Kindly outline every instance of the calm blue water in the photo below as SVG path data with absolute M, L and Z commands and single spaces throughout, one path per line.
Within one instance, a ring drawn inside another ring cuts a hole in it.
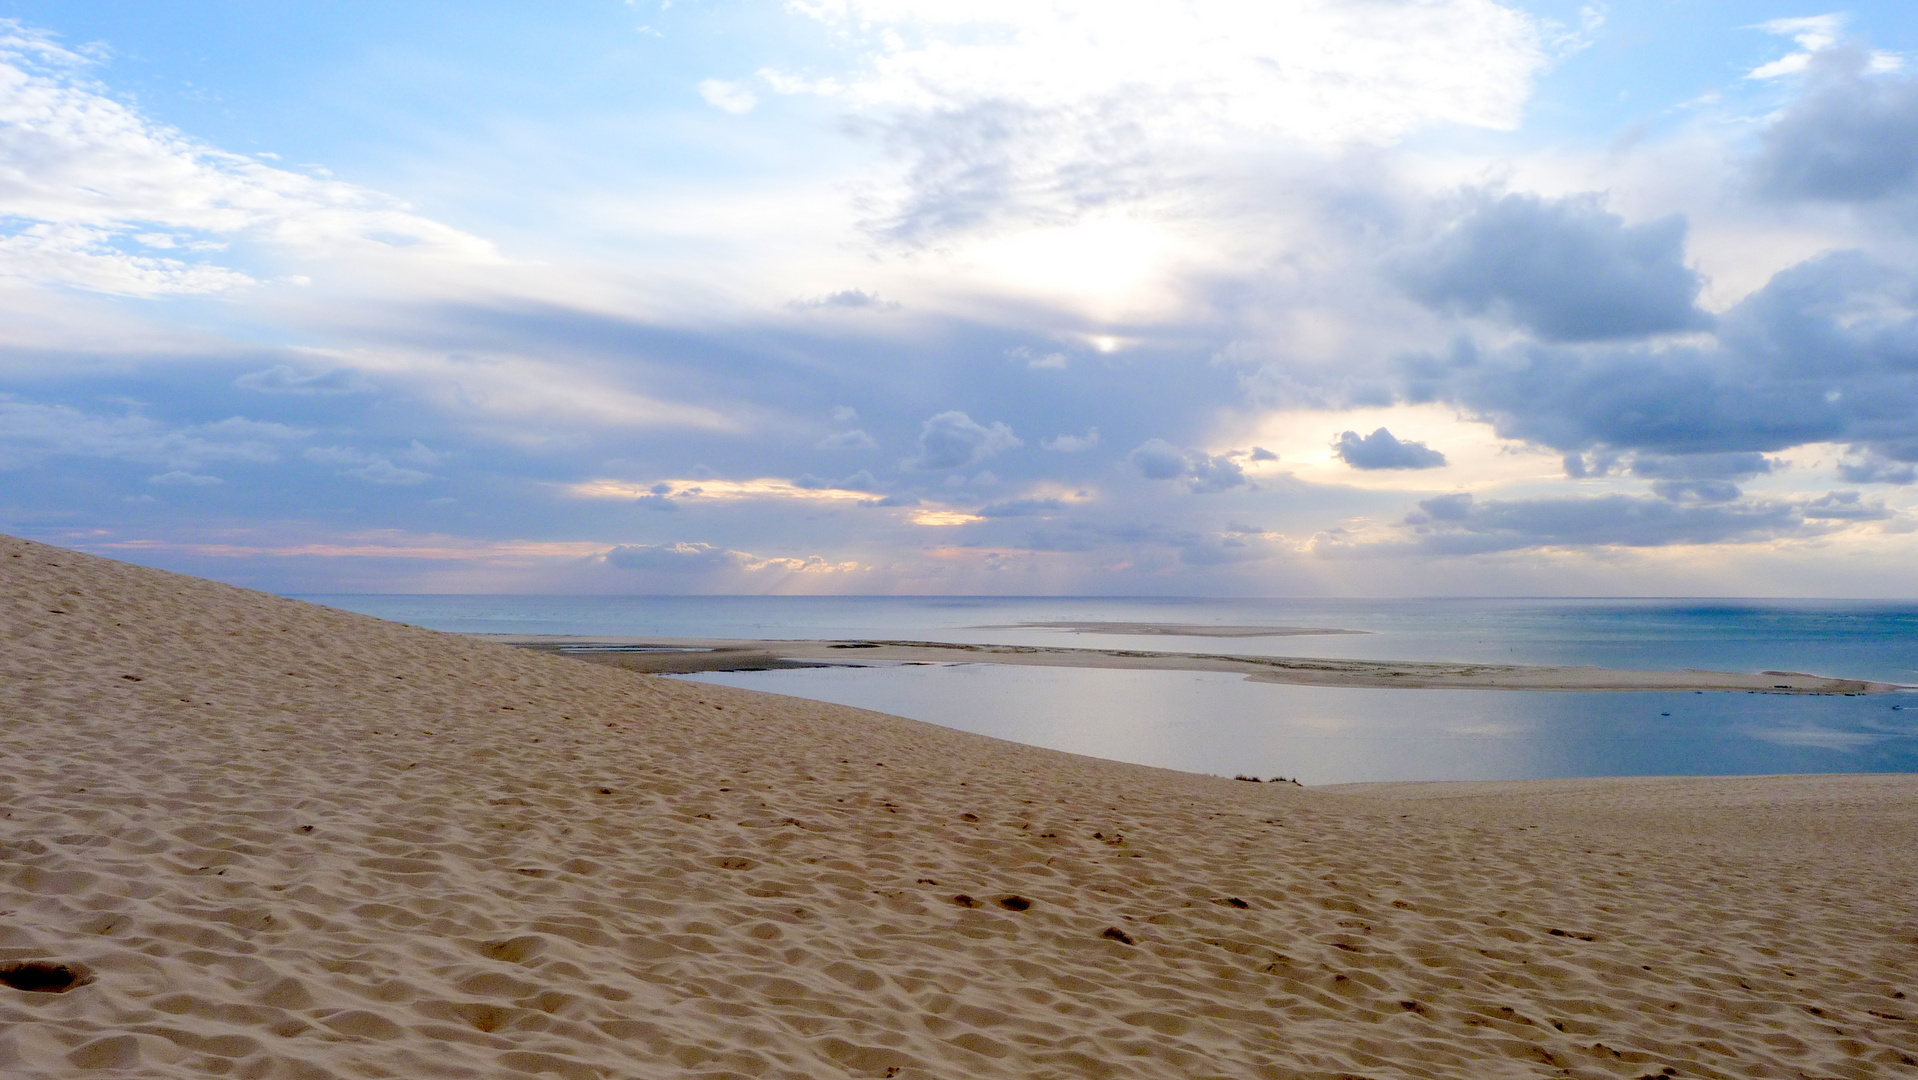
M 1297 777 L 1308 784 L 1407 779 L 1498 779 L 1599 775 L 1714 775 L 1795 772 L 1918 771 L 1918 694 L 1848 698 L 1735 694 L 1589 693 L 1339 689 L 1262 684 L 1210 673 L 1094 671 L 957 664 L 708 674 L 687 678 L 855 705 L 1040 746 L 1184 770 Z M 470 632 L 762 638 L 885 638 L 1381 659 L 1564 663 L 1652 669 L 1789 670 L 1918 684 L 1918 605 L 1859 602 L 1644 600 L 1229 600 L 1062 598 L 368 596 L 302 596 L 318 603 L 437 629 Z M 1033 621 L 1108 621 L 1315 626 L 1370 631 L 1365 635 L 1233 639 L 1125 636 L 977 627 Z

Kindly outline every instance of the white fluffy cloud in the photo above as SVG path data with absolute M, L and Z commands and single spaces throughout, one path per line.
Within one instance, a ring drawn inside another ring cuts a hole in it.
M 254 283 L 256 275 L 236 266 L 229 241 L 251 241 L 316 257 L 349 250 L 404 249 L 467 260 L 495 258 L 488 243 L 412 213 L 397 200 L 351 184 L 269 166 L 252 158 L 215 149 L 142 115 L 88 77 L 93 59 L 13 20 L 0 20 L 0 216 L 11 223 L 0 237 L 0 277 L 134 296 L 222 292 Z
M 1221 136 L 1248 129 L 1314 140 L 1382 142 L 1437 121 L 1500 128 L 1514 126 L 1536 70 L 1546 61 L 1539 26 L 1522 11 L 1487 0 L 1354 3 L 1318 0 L 791 0 L 789 8 L 856 35 L 869 57 L 865 70 L 845 79 L 812 80 L 780 72 L 767 73 L 775 89 L 832 94 L 864 106 L 951 110 L 986 101 L 1010 101 L 1038 109 L 1104 114 L 1158 136 Z
M 1381 146 L 1438 124 L 1507 129 L 1517 126 L 1535 74 L 1549 61 L 1543 29 L 1531 16 L 1491 0 L 1103 0 L 793 0 L 787 7 L 839 31 L 855 52 L 852 64 L 827 76 L 770 67 L 758 75 L 775 93 L 820 95 L 843 103 L 883 131 L 906 165 L 896 190 L 872 200 L 868 227 L 878 238 L 921 248 L 1007 221 L 1058 226 L 1099 210 L 1217 186 L 1220 159 L 1255 153 L 1276 143 L 1324 147 Z

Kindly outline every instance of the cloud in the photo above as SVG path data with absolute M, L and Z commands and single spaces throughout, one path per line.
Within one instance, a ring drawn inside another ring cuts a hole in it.
M 1638 455 L 1631 462 L 1631 472 L 1638 477 L 1680 480 L 1702 480 L 1707 479 L 1740 480 L 1771 473 L 1775 464 L 1758 452 L 1696 454 L 1680 456 Z
M 933 416 L 924 422 L 919 438 L 920 454 L 905 463 L 909 468 L 931 471 L 966 467 L 1024 444 L 1005 423 L 996 421 L 989 426 L 980 425 L 962 411 L 951 410 Z
M 1799 510 L 1790 504 L 1771 502 L 1702 505 L 1680 504 L 1665 499 L 1623 495 L 1476 501 L 1468 494 L 1453 494 L 1419 502 L 1420 511 L 1405 520 L 1420 531 L 1416 546 L 1431 553 L 1456 555 L 1539 548 L 1576 547 L 1654 547 L 1684 544 L 1751 543 L 1811 532 Z
M 672 479 L 650 483 L 599 479 L 566 484 L 565 489 L 574 496 L 590 499 L 626 501 L 652 496 L 727 502 L 747 500 L 814 502 L 863 502 L 869 498 L 865 489 L 872 485 L 873 476 L 862 469 L 845 480 L 840 487 L 812 487 L 812 483 L 829 483 L 814 477 L 802 477 L 802 483 L 770 478 L 729 480 L 707 477 L 696 479 Z
M 901 305 L 896 302 L 884 300 L 877 294 L 855 289 L 844 289 L 815 298 L 792 301 L 789 306 L 800 310 L 833 308 L 840 309 L 888 311 L 900 309 Z
M 182 486 L 212 486 L 224 484 L 224 480 L 217 476 L 198 474 L 182 470 L 174 470 L 148 477 L 147 482 L 152 484 Z
M 1042 448 L 1049 451 L 1068 453 L 1074 453 L 1096 448 L 1100 443 L 1099 429 L 1095 426 L 1088 429 L 1084 435 L 1061 434 L 1053 438 L 1041 441 Z
M 678 573 L 710 571 L 716 569 L 741 567 L 754 559 L 749 553 L 724 549 L 705 543 L 674 542 L 653 544 L 619 545 L 605 552 L 606 562 L 623 569 L 664 571 Z
M 1772 472 L 1775 464 L 1760 453 L 1713 453 L 1679 456 L 1637 455 L 1630 466 L 1633 475 L 1653 479 L 1651 489 L 1654 494 L 1669 501 L 1689 503 L 1725 503 L 1740 499 L 1742 492 L 1735 482 Z
M 1549 341 L 1595 341 L 1703 329 L 1711 320 L 1693 304 L 1702 284 L 1698 274 L 1684 263 L 1685 220 L 1680 215 L 1632 226 L 1604 209 L 1602 196 L 1593 193 L 1552 200 L 1513 193 L 1494 200 L 1479 194 L 1468 199 L 1466 213 L 1426 247 L 1403 257 L 1396 273 L 1407 293 L 1432 307 L 1472 314 L 1490 314 L 1517 323 Z
M 1006 350 L 1006 356 L 1010 359 L 1024 362 L 1028 368 L 1043 370 L 1065 370 L 1068 366 L 1068 356 L 1063 352 L 1056 351 L 1041 353 L 1027 346 L 1016 346 Z
M 835 450 L 858 450 L 873 449 L 877 447 L 877 442 L 863 430 L 859 428 L 830 434 L 815 444 L 818 449 Z
M 1200 449 L 1182 449 L 1162 439 L 1154 438 L 1143 443 L 1128 454 L 1127 460 L 1141 475 L 1150 480 L 1186 479 L 1191 490 L 1196 493 L 1215 493 L 1246 485 L 1248 481 L 1241 466 L 1228 455 L 1212 455 Z
M 1724 480 L 1707 479 L 1703 480 L 1683 480 L 1661 479 L 1652 482 L 1651 489 L 1656 496 L 1673 502 L 1705 504 L 1733 502 L 1741 497 L 1742 492 L 1737 484 Z
M 1847 442 L 1867 453 L 1918 442 L 1918 279 L 1853 250 L 1817 256 L 1777 273 L 1766 285 L 1720 316 L 1712 341 L 1663 347 L 1629 344 L 1578 346 L 1530 345 L 1472 353 L 1461 362 L 1422 362 L 1414 377 L 1423 396 L 1445 399 L 1493 422 L 1498 436 L 1529 441 L 1570 454 L 1606 449 L 1664 455 L 1769 452 L 1814 442 Z
M 604 552 L 602 557 L 606 563 L 622 569 L 680 575 L 700 575 L 726 571 L 757 572 L 771 570 L 802 574 L 845 573 L 865 569 L 859 563 L 850 561 L 834 563 L 816 555 L 804 558 L 762 557 L 749 552 L 723 548 L 701 542 L 671 542 L 667 543 L 618 545 Z
M 1870 77 L 1871 60 L 1856 50 L 1840 49 L 1820 54 L 1812 64 L 1809 89 L 1760 134 L 1760 151 L 1750 167 L 1753 180 L 1759 192 L 1774 198 L 1866 203 L 1918 192 L 1918 76 L 1899 79 Z
M 348 447 L 310 447 L 301 454 L 306 460 L 319 464 L 341 467 L 341 474 L 384 486 L 412 486 L 433 479 L 433 474 L 424 471 L 399 466 L 387 457 Z
M 94 56 L 60 46 L 52 37 L 11 20 L 0 20 L 0 119 L 7 136 L 0 144 L 0 277 L 130 296 L 232 292 L 257 284 L 253 276 L 231 265 L 230 243 L 243 242 L 312 256 L 398 250 L 467 262 L 498 263 L 490 244 L 414 214 L 390 197 L 351 184 L 271 167 L 252 158 L 213 149 L 143 115 L 88 77 Z
M 748 113 L 758 104 L 758 97 L 749 89 L 736 83 L 718 79 L 706 79 L 697 84 L 698 93 L 710 105 L 730 114 L 741 115 Z
M 306 432 L 286 425 L 235 418 L 205 425 L 174 425 L 133 413 L 121 416 L 100 416 L 66 406 L 20 402 L 0 398 L 0 469 L 23 468 L 50 457 L 69 456 L 164 465 L 187 472 L 220 461 L 271 463 L 281 459 L 278 443 L 303 437 Z
M 1847 20 L 1847 15 L 1834 13 L 1815 16 L 1777 18 L 1758 24 L 1756 28 L 1775 35 L 1791 37 L 1801 50 L 1753 69 L 1746 77 L 1752 79 L 1768 79 L 1803 72 L 1812 64 L 1815 55 L 1831 48 L 1836 42 Z
M 1409 469 L 1413 470 L 1440 467 L 1448 464 L 1444 453 L 1429 448 L 1423 442 L 1397 439 L 1383 426 L 1363 438 L 1351 430 L 1343 432 L 1333 445 L 1335 455 L 1352 467 L 1363 470 Z
M 374 388 L 356 371 L 349 368 L 339 368 L 303 376 L 284 364 L 264 370 L 245 374 L 235 380 L 235 386 L 268 394 L 337 395 L 367 392 Z
M 1810 501 L 1803 506 L 1802 513 L 1809 519 L 1869 521 L 1890 519 L 1896 515 L 1881 503 L 1866 503 L 1858 491 L 1833 491 Z
M 1028 498 L 990 504 L 973 511 L 975 515 L 985 518 L 1034 516 L 1051 514 L 1064 509 L 1066 504 L 1062 500 L 1054 498 Z
M 866 50 L 868 67 L 849 79 L 824 82 L 770 72 L 775 89 L 832 95 L 866 107 L 937 109 L 1011 98 L 1040 109 L 1089 109 L 1131 101 L 1156 134 L 1193 126 L 1210 133 L 1268 131 L 1332 141 L 1390 139 L 1429 123 L 1461 123 L 1503 128 L 1516 122 L 1534 71 L 1545 62 L 1536 25 L 1522 12 L 1482 0 L 1435 0 L 1429 3 L 1386 2 L 1367 12 L 1322 0 L 1290 0 L 1199 8 L 1170 0 L 1114 5 L 1085 0 L 987 1 L 959 4 L 944 0 L 794 0 L 791 9 L 846 31 Z
M 1910 461 L 1899 460 L 1867 450 L 1862 456 L 1839 462 L 1837 471 L 1842 479 L 1851 483 L 1880 483 L 1902 485 L 1918 482 L 1918 465 Z
M 1127 459 L 1146 479 L 1159 480 L 1173 479 L 1186 475 L 1187 460 L 1185 451 L 1161 439 L 1154 438 L 1133 449 Z
M 1055 221 L 1177 187 L 1191 155 L 1287 141 L 1329 146 L 1388 143 L 1431 125 L 1456 124 L 1505 129 L 1517 124 L 1535 73 L 1548 61 L 1538 25 L 1525 12 L 1487 0 L 1388 0 L 1363 7 L 1322 0 L 1197 5 L 1161 0 L 1116 5 L 1089 0 L 955 4 L 947 0 L 795 0 L 788 8 L 831 25 L 861 52 L 861 68 L 845 75 L 811 79 L 777 67 L 759 73 L 775 92 L 823 95 L 847 103 L 909 159 L 904 194 L 874 221 L 879 234 L 913 245 L 1007 219 Z
M 1260 446 L 1254 446 L 1249 456 L 1249 460 L 1256 462 L 1281 460 L 1278 454 Z

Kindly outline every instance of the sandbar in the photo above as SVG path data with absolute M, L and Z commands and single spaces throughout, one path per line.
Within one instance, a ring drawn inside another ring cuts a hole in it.
M 1247 638 L 1287 636 L 1362 635 L 1370 631 L 1330 628 L 1279 626 L 1193 624 L 1142 622 L 1068 621 L 1032 621 L 1010 624 L 988 625 L 967 628 L 982 630 L 1009 629 L 1057 629 L 1077 633 L 1090 633 L 1118 635 Z
M 1255 682 L 1366 688 L 1516 690 L 1582 692 L 1666 691 L 1746 692 L 1774 694 L 1880 694 L 1902 689 L 1898 684 L 1780 671 L 1751 673 L 1612 669 L 1582 666 L 1548 666 L 1368 660 L 885 640 L 780 640 L 593 638 L 554 635 L 485 635 L 488 639 L 525 648 L 561 653 L 601 664 L 657 674 L 888 662 L 913 663 L 983 663 L 1102 669 L 1208 671 L 1240 674 Z

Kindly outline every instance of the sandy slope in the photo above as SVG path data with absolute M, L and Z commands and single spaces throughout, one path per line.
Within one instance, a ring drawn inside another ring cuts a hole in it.
M 1035 750 L 856 710 L 689 684 L 422 631 L 16 541 L 0 543 L 0 959 L 81 962 L 95 981 L 57 995 L 0 988 L 0 1076 L 25 1077 L 1407 1077 L 1881 1077 L 1918 1074 L 1918 868 L 1914 864 L 1918 777 L 1392 788 L 1354 795 L 1195 777 Z

